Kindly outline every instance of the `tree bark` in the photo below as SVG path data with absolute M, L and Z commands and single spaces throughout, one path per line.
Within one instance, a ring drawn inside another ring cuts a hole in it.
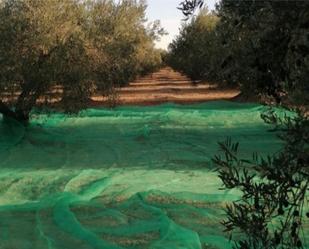
M 12 119 L 17 119 L 16 113 L 13 111 L 5 104 L 1 101 L 0 102 L 0 113 L 5 117 L 14 118 Z
M 29 113 L 26 113 L 18 111 L 14 111 L 9 108 L 7 104 L 3 103 L 0 99 L 0 113 L 5 117 L 7 117 L 15 120 L 19 122 L 25 123 L 29 121 Z

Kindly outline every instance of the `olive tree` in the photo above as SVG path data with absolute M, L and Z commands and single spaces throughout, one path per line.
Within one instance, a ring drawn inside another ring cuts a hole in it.
M 241 87 L 243 94 L 248 96 L 267 95 L 273 98 L 275 102 L 279 103 L 283 101 L 302 100 L 303 104 L 308 102 L 308 91 L 309 69 L 308 65 L 309 37 L 309 1 L 297 1 L 291 0 L 283 1 L 225 0 L 221 0 L 217 5 L 216 10 L 216 14 L 220 20 L 215 31 L 218 37 L 218 41 L 224 48 L 225 52 L 222 56 L 222 62 L 221 66 L 217 67 L 217 74 L 221 76 L 221 81 L 235 82 Z M 202 0 L 187 0 L 182 2 L 180 8 L 186 16 L 190 16 L 205 2 Z M 201 49 L 207 50 L 209 48 L 204 46 Z
M 64 111 L 75 112 L 87 106 L 89 99 L 94 92 L 105 95 L 110 93 L 114 87 L 124 85 L 138 75 L 148 70 L 153 70 L 161 63 L 160 54 L 154 47 L 154 41 L 163 33 L 158 24 L 147 27 L 145 16 L 146 5 L 144 1 L 125 0 L 118 2 L 113 1 L 48 0 L 41 1 L 33 0 L 2 0 L 0 6 L 0 111 L 3 115 L 21 121 L 28 121 L 31 110 L 35 107 L 40 107 L 56 105 Z
M 273 249 L 278 248 L 307 248 L 305 229 L 307 230 L 308 224 L 309 156 L 308 86 L 309 74 L 308 60 L 309 42 L 309 3 L 305 1 L 276 1 L 222 0 L 217 6 L 216 14 L 220 20 L 216 27 L 216 32 L 225 52 L 221 66 L 217 68 L 218 74 L 225 80 L 238 82 L 244 94 L 254 95 L 265 94 L 272 97 L 277 104 L 297 106 L 294 114 L 283 118 L 278 116 L 272 111 L 263 117 L 266 122 L 275 126 L 275 130 L 282 141 L 283 146 L 281 150 L 265 158 L 254 154 L 252 161 L 239 155 L 239 143 L 234 143 L 229 139 L 219 144 L 223 154 L 216 156 L 213 160 L 218 167 L 219 176 L 223 183 L 224 189 L 236 189 L 240 191 L 241 198 L 227 206 L 227 216 L 223 224 L 235 243 L 234 248 L 244 249 L 259 248 Z M 201 0 L 185 0 L 180 7 L 186 16 L 190 16 L 205 1 Z M 188 49 L 194 51 L 197 43 L 189 42 Z M 208 46 L 200 48 L 208 51 Z M 182 37 L 187 40 L 186 36 Z
M 308 203 L 309 179 L 309 153 L 308 149 L 309 141 L 309 120 L 307 115 L 302 111 L 298 110 L 298 114 L 293 117 L 287 116 L 284 118 L 279 117 L 272 111 L 264 116 L 265 121 L 273 125 L 283 143 L 283 148 L 277 153 L 270 155 L 266 158 L 254 154 L 252 160 L 240 157 L 239 152 L 239 143 L 232 143 L 230 139 L 225 142 L 219 144 L 224 156 L 219 155 L 214 158 L 214 163 L 218 166 L 219 174 L 225 189 L 238 189 L 242 194 L 240 200 L 234 202 L 227 207 L 227 218 L 223 223 L 226 229 L 225 231 L 229 233 L 235 242 L 235 248 L 244 249 L 256 248 L 257 249 L 274 249 L 307 248 L 305 232 L 309 223 Z M 236 236 L 240 232 L 242 236 Z
M 191 19 L 189 23 L 184 23 L 177 38 L 169 45 L 169 64 L 176 69 L 185 73 L 193 80 L 201 80 L 205 79 L 210 80 L 217 80 L 218 77 L 217 72 L 217 67 L 220 66 L 221 58 L 224 52 L 223 48 L 219 49 L 220 45 L 217 35 L 215 31 L 217 23 L 219 22 L 219 18 L 215 14 L 210 12 L 205 8 L 196 16 Z
M 88 55 L 86 51 L 85 35 L 82 29 L 81 24 L 84 14 L 80 4 L 74 0 L 63 1 L 55 0 L 38 1 L 34 0 L 14 1 L 6 0 L 1 2 L 0 17 L 0 77 L 1 97 L 0 112 L 7 116 L 23 121 L 28 120 L 31 109 L 35 106 L 37 99 L 49 90 L 51 86 L 61 83 L 64 87 L 65 94 L 70 83 L 71 94 L 84 92 L 80 88 L 81 82 L 86 83 L 87 75 L 87 70 L 81 70 L 87 67 Z M 13 108 L 11 108 L 7 102 L 11 102 Z

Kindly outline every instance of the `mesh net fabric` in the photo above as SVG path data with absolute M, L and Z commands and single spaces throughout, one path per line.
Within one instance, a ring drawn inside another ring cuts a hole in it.
M 218 151 L 217 141 L 223 141 L 228 136 L 239 142 L 244 156 L 250 156 L 254 151 L 264 155 L 280 149 L 280 142 L 273 133 L 268 132 L 269 126 L 265 125 L 259 116 L 265 107 L 251 104 L 241 104 L 226 102 L 211 102 L 204 104 L 190 105 L 184 106 L 169 104 L 151 107 L 120 107 L 113 110 L 105 109 L 91 109 L 83 111 L 77 116 L 72 117 L 60 114 L 45 115 L 41 114 L 34 115 L 32 123 L 26 128 L 15 123 L 0 122 L 0 249 L 7 249 L 109 249 L 132 248 L 171 249 L 232 248 L 219 222 L 224 218 L 223 208 L 227 202 L 237 199 L 239 192 L 218 190 L 222 185 L 214 170 L 211 159 Z

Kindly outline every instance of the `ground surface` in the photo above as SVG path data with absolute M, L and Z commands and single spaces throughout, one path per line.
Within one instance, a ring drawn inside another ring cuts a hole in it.
M 216 174 L 211 158 L 218 153 L 217 141 L 223 141 L 228 137 L 240 142 L 241 155 L 251 158 L 253 152 L 267 154 L 277 150 L 281 145 L 274 133 L 268 133 L 269 127 L 261 120 L 260 115 L 265 107 L 254 104 L 244 104 L 226 101 L 211 101 L 206 103 L 187 105 L 180 105 L 168 103 L 154 106 L 123 106 L 112 109 L 108 108 L 95 108 L 82 111 L 79 115 L 71 116 L 56 113 L 47 115 L 41 114 L 35 115 L 27 127 L 14 123 L 0 122 L 0 249 L 208 249 L 232 249 L 231 245 L 220 224 L 225 215 L 223 209 L 225 203 L 239 198 L 237 191 L 220 191 L 221 183 Z
M 274 133 L 269 133 L 269 127 L 259 117 L 266 107 L 256 104 L 248 104 L 226 101 L 210 101 L 206 103 L 186 104 L 189 103 L 232 98 L 239 93 L 233 90 L 222 91 L 206 85 L 193 86 L 188 79 L 168 68 L 134 82 L 125 88 L 118 89 L 121 103 L 126 105 L 112 109 L 103 107 L 84 110 L 79 115 L 71 116 L 59 113 L 34 115 L 30 124 L 26 127 L 17 123 L 0 122 L 0 249 L 217 249 L 231 249 L 232 246 L 220 223 L 225 217 L 223 209 L 227 203 L 239 198 L 239 192 L 220 190 L 222 186 L 211 159 L 219 153 L 217 141 L 223 141 L 228 137 L 240 143 L 240 156 L 250 159 L 254 151 L 264 155 L 277 151 L 282 145 Z M 177 102 L 185 105 L 168 103 L 154 106 L 145 106 L 162 102 Z M 94 98 L 100 106 L 106 100 Z M 128 106 L 133 104 L 142 106 Z
M 148 105 L 159 104 L 167 102 L 171 102 L 181 104 L 185 104 L 198 103 L 213 100 L 226 100 L 231 99 L 238 95 L 240 91 L 233 89 L 220 89 L 215 85 L 211 85 L 206 83 L 194 85 L 190 79 L 168 67 L 166 67 L 157 72 L 138 79 L 134 82 L 130 83 L 128 87 L 117 89 L 118 97 L 118 104 L 123 105 Z M 94 97 L 93 99 L 97 105 L 106 103 L 105 99 L 101 97 Z
M 169 102 L 180 104 L 187 104 L 200 103 L 213 100 L 229 100 L 235 98 L 240 92 L 236 89 L 225 89 L 219 88 L 214 84 L 210 84 L 206 82 L 195 84 L 187 77 L 178 72 L 176 72 L 168 66 L 156 72 L 139 78 L 125 87 L 115 89 L 115 94 L 108 97 L 104 97 L 101 95 L 94 95 L 89 105 L 94 107 L 107 106 L 136 105 L 141 106 L 156 105 Z M 61 100 L 62 88 L 60 85 L 48 92 L 46 96 L 42 96 L 38 101 L 40 103 L 57 103 Z M 6 102 L 16 101 L 20 94 L 20 90 L 15 92 L 1 92 L 1 99 Z

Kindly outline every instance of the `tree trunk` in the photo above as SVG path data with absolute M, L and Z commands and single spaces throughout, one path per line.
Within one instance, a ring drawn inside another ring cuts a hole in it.
M 5 117 L 7 117 L 15 120 L 19 122 L 26 123 L 29 121 L 29 112 L 19 111 L 14 111 L 9 108 L 8 105 L 7 105 L 1 101 L 0 102 L 0 113 Z
M 16 113 L 13 111 L 5 104 L 1 101 L 0 102 L 0 112 L 3 116 L 10 117 L 16 119 Z
M 42 86 L 44 86 L 44 84 L 36 83 L 30 84 L 32 83 L 28 83 L 23 86 L 22 91 L 17 100 L 17 102 L 15 106 L 15 110 L 14 112 L 16 116 L 16 120 L 21 121 L 19 122 L 27 123 L 29 120 L 31 111 L 36 104 L 36 102 L 43 90 Z

